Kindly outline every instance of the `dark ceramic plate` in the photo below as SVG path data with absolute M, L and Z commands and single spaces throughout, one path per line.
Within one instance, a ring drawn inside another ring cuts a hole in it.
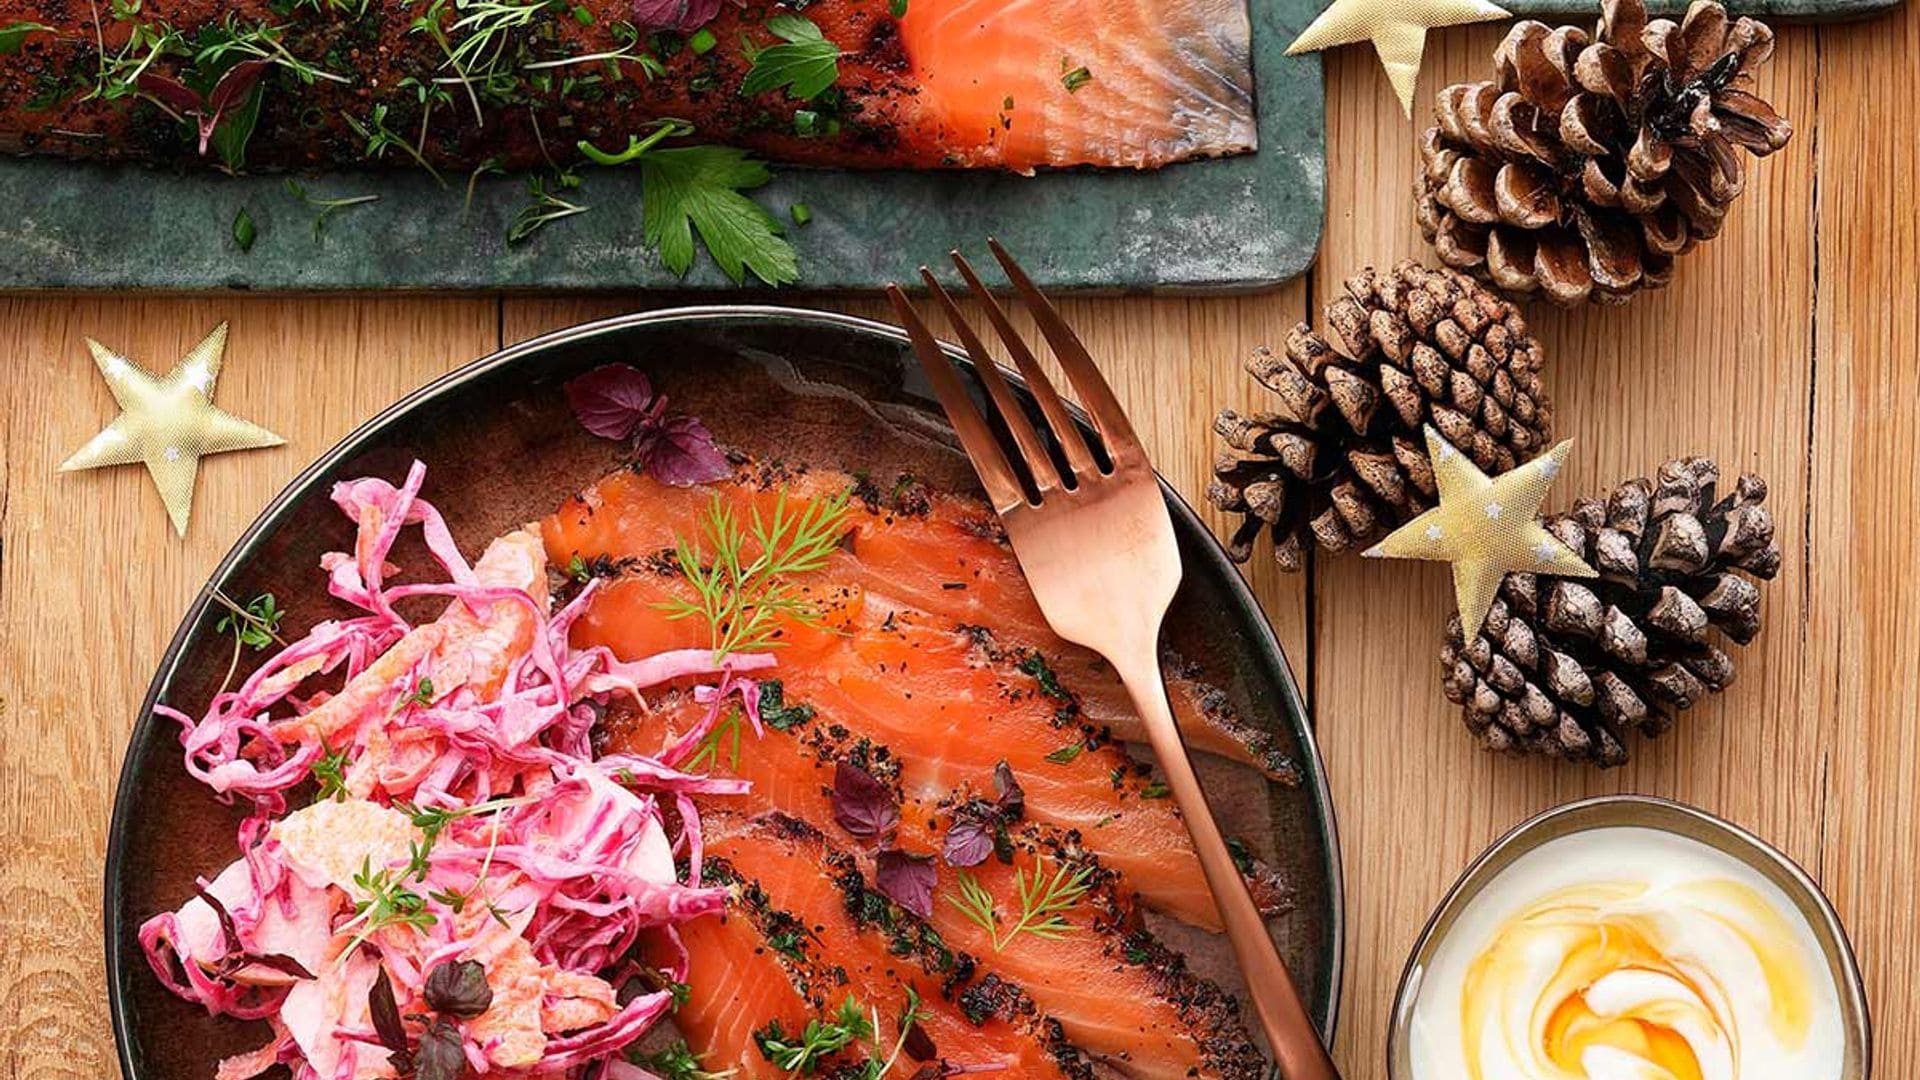
M 589 324 L 517 345 L 438 380 L 381 413 L 310 467 L 271 503 L 221 564 L 177 631 L 148 692 L 125 759 L 113 816 L 105 876 L 105 944 L 113 1022 L 126 1080 L 209 1080 L 218 1058 L 263 1043 L 265 1027 L 217 1019 L 163 991 L 144 961 L 135 934 L 144 918 L 189 899 L 196 874 L 211 874 L 231 858 L 238 810 L 220 805 L 180 767 L 176 727 L 152 715 L 162 700 L 196 716 L 225 673 L 230 654 L 209 591 L 244 597 L 270 591 L 280 598 L 291 631 L 346 612 L 321 588 L 320 555 L 350 545 L 352 526 L 327 499 L 334 481 L 369 474 L 398 480 L 416 457 L 430 466 L 424 495 L 441 508 L 464 551 L 477 552 L 490 536 L 550 512 L 566 496 L 617 465 L 617 445 L 587 436 L 572 419 L 559 388 L 566 379 L 605 362 L 623 361 L 643 368 L 680 409 L 701 416 L 722 442 L 761 456 L 867 470 L 879 477 L 907 471 L 948 489 L 975 490 L 975 482 L 897 329 L 845 316 L 777 308 L 719 307 L 652 312 Z M 1293 908 L 1271 926 L 1324 1031 L 1332 1032 L 1343 940 L 1339 861 L 1331 806 L 1302 703 L 1273 633 L 1243 582 L 1190 508 L 1167 491 L 1188 573 L 1166 628 L 1169 646 L 1200 665 L 1242 715 L 1270 728 L 1303 777 L 1298 785 L 1271 783 L 1249 769 L 1203 759 L 1202 778 L 1228 827 L 1282 871 L 1292 888 Z M 1191 933 L 1176 939 L 1208 973 L 1232 976 L 1216 938 Z M 399 549 L 395 562 L 421 566 L 425 552 Z

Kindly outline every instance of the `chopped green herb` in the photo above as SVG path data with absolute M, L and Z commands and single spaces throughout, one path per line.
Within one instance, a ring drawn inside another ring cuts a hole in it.
M 1086 84 L 1091 81 L 1093 77 L 1089 69 L 1082 65 L 1062 74 L 1062 84 L 1069 93 L 1075 93 Z
M 611 153 L 599 149 L 589 140 L 581 140 L 576 145 L 582 155 L 596 164 L 604 166 L 617 166 L 634 161 L 649 151 L 666 138 L 687 136 L 694 131 L 693 125 L 678 120 L 664 119 L 657 122 L 654 130 L 643 137 L 630 135 L 627 147 L 620 151 Z
M 1239 871 L 1243 874 L 1252 874 L 1256 869 L 1254 858 L 1244 843 L 1236 838 L 1226 838 L 1225 843 L 1232 860 Z
M 784 698 L 784 687 L 781 680 L 771 679 L 760 682 L 758 707 L 762 722 L 768 727 L 777 731 L 785 732 L 812 721 L 816 711 L 810 706 L 802 704 L 788 704 Z
M 410 706 L 427 706 L 431 704 L 435 694 L 433 682 L 430 677 L 422 677 L 412 692 L 398 700 L 395 704 L 395 713 Z
M 702 28 L 694 33 L 688 40 L 687 45 L 690 51 L 695 55 L 704 55 L 717 46 L 717 39 L 710 29 Z
M 39 32 L 56 33 L 53 27 L 33 22 L 17 21 L 0 28 L 0 56 L 18 54 L 28 35 Z
M 813 219 L 813 213 L 809 205 L 803 202 L 796 202 L 791 205 L 789 211 L 791 218 L 797 226 L 806 227 Z
M 570 559 L 567 565 L 567 574 L 573 579 L 582 583 L 589 581 L 593 575 L 591 569 L 583 558 L 576 552 Z
M 889 0 L 889 12 L 896 18 L 904 18 L 908 12 L 909 0 Z
M 761 49 L 752 56 L 752 65 L 741 86 L 741 95 L 751 97 L 784 87 L 790 97 L 801 100 L 813 99 L 835 84 L 839 76 L 838 60 L 841 54 L 838 46 L 825 38 L 817 24 L 803 16 L 782 13 L 769 20 L 765 28 L 783 42 Z
M 642 1058 L 639 1063 L 644 1065 L 666 1080 L 721 1080 L 733 1074 L 731 1069 L 718 1073 L 707 1071 L 700 1060 L 703 1055 L 693 1053 L 683 1039 L 656 1053 Z
M 1052 763 L 1064 765 L 1073 762 L 1085 751 L 1085 742 L 1077 741 L 1063 746 L 1046 755 L 1045 760 Z
M 1041 654 L 1036 651 L 1029 653 L 1018 665 L 1019 670 L 1033 677 L 1038 682 L 1040 692 L 1050 698 L 1062 701 L 1072 701 L 1072 695 L 1062 687 L 1057 677 Z
M 1170 794 L 1170 789 L 1164 782 L 1156 780 L 1142 787 L 1139 794 L 1142 799 L 1160 799 L 1167 798 Z
M 592 26 L 595 22 L 595 15 L 586 5 L 575 4 L 571 11 L 573 17 L 581 26 Z

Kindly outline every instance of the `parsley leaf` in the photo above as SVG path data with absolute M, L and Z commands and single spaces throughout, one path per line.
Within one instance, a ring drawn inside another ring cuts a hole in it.
M 838 60 L 841 54 L 837 45 L 826 39 L 817 25 L 803 16 L 783 14 L 770 19 L 765 28 L 784 42 L 761 50 L 754 56 L 752 66 L 741 85 L 741 95 L 751 97 L 785 86 L 790 97 L 802 100 L 814 98 L 835 84 L 839 76 Z
M 682 275 L 691 267 L 695 254 L 693 233 L 696 229 L 715 262 L 734 283 L 741 283 L 747 270 L 771 286 L 798 281 L 798 261 L 779 224 L 766 210 L 740 192 L 766 184 L 772 177 L 764 165 L 736 149 L 714 146 L 695 146 L 650 151 L 641 157 L 645 243 L 659 251 L 664 266 Z

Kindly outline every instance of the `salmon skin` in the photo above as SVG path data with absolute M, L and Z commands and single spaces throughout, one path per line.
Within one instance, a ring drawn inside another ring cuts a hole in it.
M 975 500 L 929 490 L 904 478 L 890 486 L 828 470 L 792 471 L 768 466 L 742 466 L 733 482 L 714 487 L 674 488 L 628 470 L 613 473 L 565 503 L 542 524 L 551 565 L 566 566 L 577 558 L 585 568 L 616 580 L 577 625 L 586 642 L 607 645 L 624 657 L 640 656 L 661 648 L 698 646 L 700 630 L 689 621 L 664 628 L 621 601 L 621 577 L 671 577 L 676 571 L 670 554 L 676 537 L 698 535 L 700 517 L 717 494 L 739 513 L 770 509 L 777 490 L 797 500 L 821 497 L 852 488 L 856 493 L 845 550 L 824 573 L 822 585 L 855 591 L 886 606 L 918 610 L 969 628 L 983 647 L 1010 663 L 1026 665 L 1080 709 L 1088 722 L 1125 742 L 1146 742 L 1145 731 L 1116 675 L 1103 659 L 1052 634 L 989 508 Z M 1191 666 L 1173 657 L 1165 673 L 1171 702 L 1187 746 L 1259 769 L 1278 782 L 1297 786 L 1302 773 L 1269 732 L 1237 715 L 1220 692 L 1193 676 Z
M 989 168 L 1024 172 L 1060 166 L 1155 168 L 1177 161 L 1251 151 L 1255 143 L 1246 0 L 1057 0 L 1042 5 L 989 0 L 818 0 L 807 4 L 635 3 L 630 0 L 436 0 L 318 0 L 314 2 L 151 0 L 135 5 L 9 0 L 0 4 L 0 24 L 21 46 L 0 57 L 0 148 L 70 156 L 171 162 L 204 159 L 231 169 L 421 163 L 465 173 L 486 163 L 511 168 L 571 163 L 583 138 L 613 154 L 669 117 L 691 124 L 694 140 L 751 150 L 775 160 L 845 168 Z M 666 28 L 635 24 L 637 9 L 664 7 L 717 13 Z M 788 77 L 761 88 L 780 67 Z

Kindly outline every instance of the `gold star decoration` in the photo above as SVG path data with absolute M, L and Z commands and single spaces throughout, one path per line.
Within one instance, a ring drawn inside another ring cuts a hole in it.
M 1570 449 L 1571 441 L 1562 442 L 1546 453 L 1492 479 L 1430 427 L 1424 433 L 1439 495 L 1439 505 L 1423 513 L 1365 552 L 1366 556 L 1450 561 L 1465 641 L 1476 637 L 1506 573 L 1521 572 L 1585 578 L 1597 577 L 1596 571 L 1545 529 L 1537 514 Z
M 185 536 L 201 457 L 215 453 L 276 446 L 284 441 L 268 430 L 231 415 L 211 404 L 227 340 L 228 326 L 223 321 L 163 378 L 158 378 L 93 339 L 86 339 L 94 359 L 122 411 L 118 418 L 59 466 L 62 472 L 144 462 L 157 487 L 178 535 Z
M 1407 116 L 1411 118 L 1413 96 L 1428 30 L 1510 17 L 1508 12 L 1487 0 L 1336 0 L 1314 20 L 1287 49 L 1289 55 L 1371 40 Z

